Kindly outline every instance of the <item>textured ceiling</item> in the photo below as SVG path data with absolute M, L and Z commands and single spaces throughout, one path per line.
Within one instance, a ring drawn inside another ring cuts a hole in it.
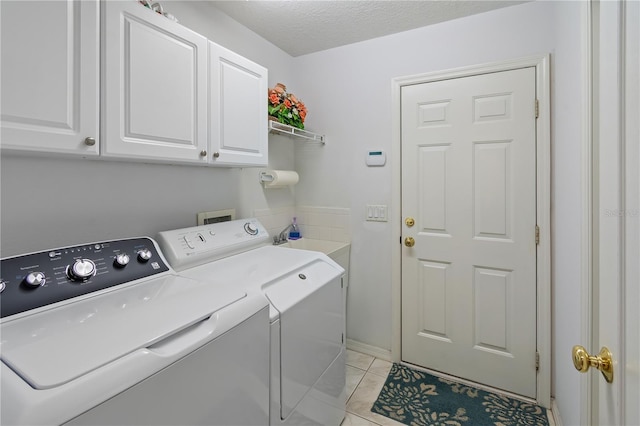
M 261 0 L 236 1 L 212 1 L 212 5 L 291 55 L 298 56 L 404 31 L 432 24 L 488 11 L 525 2 L 513 0 L 422 0 L 406 1 L 384 0 L 344 0 L 340 1 L 298 0 L 281 1 Z

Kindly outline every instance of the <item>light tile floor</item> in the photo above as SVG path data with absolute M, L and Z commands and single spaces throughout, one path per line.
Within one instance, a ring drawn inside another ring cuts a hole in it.
M 371 408 L 376 400 L 385 382 L 393 363 L 351 350 L 347 350 L 346 373 L 347 400 L 346 415 L 341 426 L 381 426 L 404 425 L 379 414 L 371 412 Z M 550 426 L 556 426 L 550 410 L 547 410 Z
M 375 358 L 369 355 L 347 350 L 346 382 L 348 399 L 345 418 L 341 426 L 403 425 L 402 424 L 370 411 L 384 384 L 392 365 L 391 362 Z

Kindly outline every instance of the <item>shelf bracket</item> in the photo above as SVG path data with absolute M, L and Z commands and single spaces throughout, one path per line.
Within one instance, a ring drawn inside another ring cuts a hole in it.
M 275 121 L 269 120 L 269 131 L 290 136 L 305 139 L 314 142 L 318 142 L 325 146 L 326 143 L 326 136 L 313 132 L 306 130 L 301 129 L 288 125 L 280 123 Z

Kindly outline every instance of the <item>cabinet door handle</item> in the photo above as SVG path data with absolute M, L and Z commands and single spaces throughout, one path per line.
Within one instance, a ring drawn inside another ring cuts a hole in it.
M 213 158 L 219 158 L 220 154 L 219 152 L 214 152 L 213 154 Z
M 84 141 L 85 145 L 90 146 L 94 146 L 96 142 L 95 138 L 90 137 L 86 137 Z
M 201 158 L 202 157 L 206 157 L 207 156 L 207 152 L 206 150 L 202 150 L 200 153 Z

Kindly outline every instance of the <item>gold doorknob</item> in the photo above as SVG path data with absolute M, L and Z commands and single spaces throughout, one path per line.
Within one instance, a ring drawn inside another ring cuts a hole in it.
M 409 247 L 413 247 L 415 245 L 415 241 L 414 238 L 410 237 L 406 237 L 404 241 L 405 246 Z
M 410 217 L 408 217 L 405 219 L 405 223 L 407 227 L 411 227 L 414 226 L 415 222 L 414 218 Z
M 608 383 L 613 383 L 613 364 L 612 355 L 610 351 L 607 347 L 603 347 L 597 356 L 591 356 L 583 346 L 577 345 L 573 347 L 572 353 L 574 366 L 578 371 L 583 373 L 588 371 L 590 367 L 597 368 L 603 375 Z

